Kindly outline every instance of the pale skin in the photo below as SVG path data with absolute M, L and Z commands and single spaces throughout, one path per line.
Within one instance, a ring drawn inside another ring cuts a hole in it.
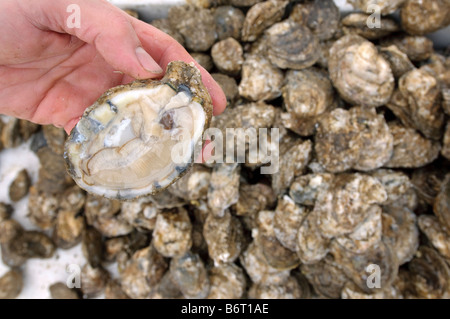
M 195 61 L 181 45 L 169 36 L 148 24 L 132 17 L 104 0 L 0 0 L 0 102 L 0 113 L 13 116 L 44 125 L 51 124 L 64 128 L 68 134 L 79 120 L 85 110 L 107 90 L 112 87 L 138 79 L 161 78 L 169 61 L 180 60 L 191 63 Z M 196 64 L 202 74 L 202 79 L 212 98 L 214 106 L 214 116 L 222 113 L 226 105 L 226 99 L 222 90 L 206 70 Z M 71 14 L 66 8 L 72 4 L 77 4 L 80 8 L 80 28 L 71 28 L 67 21 Z

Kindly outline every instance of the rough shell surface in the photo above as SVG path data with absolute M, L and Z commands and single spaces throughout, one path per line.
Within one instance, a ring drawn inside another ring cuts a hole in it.
M 395 168 L 403 167 L 404 168 L 415 168 L 423 166 L 435 160 L 438 156 L 441 148 L 439 143 L 425 138 L 415 130 L 410 128 L 407 128 L 396 122 L 388 123 L 390 131 L 394 139 L 394 147 L 392 156 L 389 161 L 385 165 L 386 167 Z
M 189 49 L 195 52 L 204 52 L 211 48 L 215 41 L 217 36 L 216 34 L 215 27 L 214 18 L 209 9 L 200 9 L 193 6 L 185 5 L 187 6 L 174 6 L 169 9 L 168 17 L 170 25 L 180 33 L 184 39 L 185 46 Z
M 209 214 L 205 221 L 203 229 L 203 236 L 208 246 L 209 257 L 212 258 L 215 264 L 218 265 L 234 262 L 240 255 L 243 245 L 243 228 L 241 222 L 235 217 L 228 212 L 226 212 L 223 217 L 216 217 L 212 214 Z
M 232 75 L 237 75 L 240 73 L 244 60 L 243 53 L 243 49 L 240 43 L 235 39 L 230 37 L 214 44 L 211 50 L 211 55 L 214 63 L 217 68 L 220 72 Z
M 356 34 L 361 36 L 367 39 L 373 40 L 381 38 L 395 32 L 399 31 L 399 27 L 393 19 L 389 18 L 381 18 L 379 27 L 369 27 L 368 22 L 372 16 L 362 13 L 351 13 L 341 20 L 343 26 L 343 30 L 345 34 Z
M 214 17 L 216 29 L 217 36 L 219 40 L 223 40 L 229 37 L 235 38 L 236 40 L 240 40 L 242 28 L 244 23 L 245 17 L 244 13 L 238 8 L 230 6 L 221 6 L 214 10 Z
M 228 264 L 224 265 L 218 266 L 212 268 L 208 271 L 209 275 L 210 285 L 210 290 L 207 299 L 238 299 L 242 298 L 245 292 L 246 286 L 246 279 L 243 271 L 240 267 L 235 264 Z
M 280 96 L 284 77 L 282 71 L 273 65 L 264 57 L 253 55 L 251 55 L 246 57 L 242 67 L 242 74 L 241 72 L 242 79 L 239 85 L 239 94 L 244 97 L 252 101 L 272 100 Z
M 272 0 L 259 3 L 253 6 L 248 12 L 245 18 L 242 31 L 242 41 L 255 41 L 264 30 L 269 27 L 273 24 L 281 20 L 284 14 L 285 7 L 288 5 L 288 1 L 283 1 Z
M 444 27 L 450 23 L 450 3 L 446 0 L 432 0 L 428 1 L 414 0 L 407 0 L 401 10 L 401 16 L 402 26 L 405 31 L 411 34 L 418 35 L 422 35 L 436 31 Z
M 331 80 L 343 99 L 352 104 L 370 107 L 375 107 L 380 106 L 388 102 L 391 96 L 395 86 L 393 74 L 389 64 L 378 52 L 376 48 L 372 43 L 357 35 L 346 35 L 334 43 L 330 50 L 330 55 L 328 64 Z
M 314 34 L 307 28 L 290 20 L 286 20 L 275 24 L 266 31 L 268 41 L 267 46 L 267 55 L 270 61 L 276 66 L 283 69 L 295 69 L 300 70 L 312 66 L 318 59 L 316 52 L 318 48 L 318 41 Z
M 206 298 L 209 292 L 210 287 L 210 283 L 207 271 L 201 258 L 196 254 L 189 252 L 183 256 L 173 258 L 170 263 L 170 273 L 172 281 L 177 285 L 185 298 L 192 299 Z
M 188 252 L 192 244 L 191 231 L 192 233 L 192 225 L 186 210 L 182 208 L 176 209 L 177 208 L 171 210 L 162 212 L 158 214 L 153 234 L 153 245 L 158 252 L 165 257 L 181 256 Z
M 429 39 L 423 36 L 419 36 L 405 35 L 399 34 L 401 35 L 396 35 L 382 39 L 381 38 L 380 45 L 385 46 L 396 45 L 400 51 L 404 52 L 408 57 L 412 61 L 422 61 L 428 59 L 431 55 L 433 51 L 433 42 Z

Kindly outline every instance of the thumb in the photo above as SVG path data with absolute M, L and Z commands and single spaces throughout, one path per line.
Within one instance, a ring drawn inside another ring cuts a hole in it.
M 143 48 L 141 43 L 131 22 L 133 18 L 123 11 L 104 0 L 42 0 L 40 1 L 30 1 L 40 7 L 42 13 L 47 17 L 48 27 L 57 32 L 64 32 L 75 36 L 81 40 L 94 46 L 99 53 L 105 60 L 109 64 L 115 69 L 124 73 L 134 78 L 141 79 L 160 77 L 164 70 L 156 62 Z

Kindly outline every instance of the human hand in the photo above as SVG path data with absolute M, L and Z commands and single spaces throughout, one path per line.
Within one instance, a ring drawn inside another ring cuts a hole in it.
M 76 124 L 86 108 L 99 98 L 103 92 L 114 86 L 131 82 L 135 79 L 160 78 L 169 61 L 180 60 L 187 62 L 195 62 L 183 47 L 168 35 L 148 24 L 132 17 L 104 0 L 1 0 L 0 8 L 0 113 L 6 114 L 41 124 L 52 124 L 64 128 L 69 133 Z M 214 106 L 214 115 L 218 115 L 225 109 L 226 99 L 222 89 L 203 68 L 196 63 L 202 74 L 203 81 L 210 93 Z M 71 13 L 66 12 L 70 4 L 77 4 L 81 10 L 80 28 L 70 28 L 67 24 L 67 20 Z

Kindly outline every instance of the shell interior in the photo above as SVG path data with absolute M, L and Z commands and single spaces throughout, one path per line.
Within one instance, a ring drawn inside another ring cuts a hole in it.
M 102 103 L 93 108 L 85 114 L 75 128 L 71 136 L 72 142 L 67 145 L 66 154 L 69 158 L 69 171 L 79 185 L 86 190 L 109 198 L 130 199 L 154 193 L 168 186 L 189 167 L 193 156 L 195 145 L 202 141 L 202 136 L 206 121 L 206 114 L 201 104 L 197 102 L 188 87 L 181 85 L 175 90 L 170 84 L 159 83 L 160 85 L 129 89 L 118 90 L 105 98 Z

